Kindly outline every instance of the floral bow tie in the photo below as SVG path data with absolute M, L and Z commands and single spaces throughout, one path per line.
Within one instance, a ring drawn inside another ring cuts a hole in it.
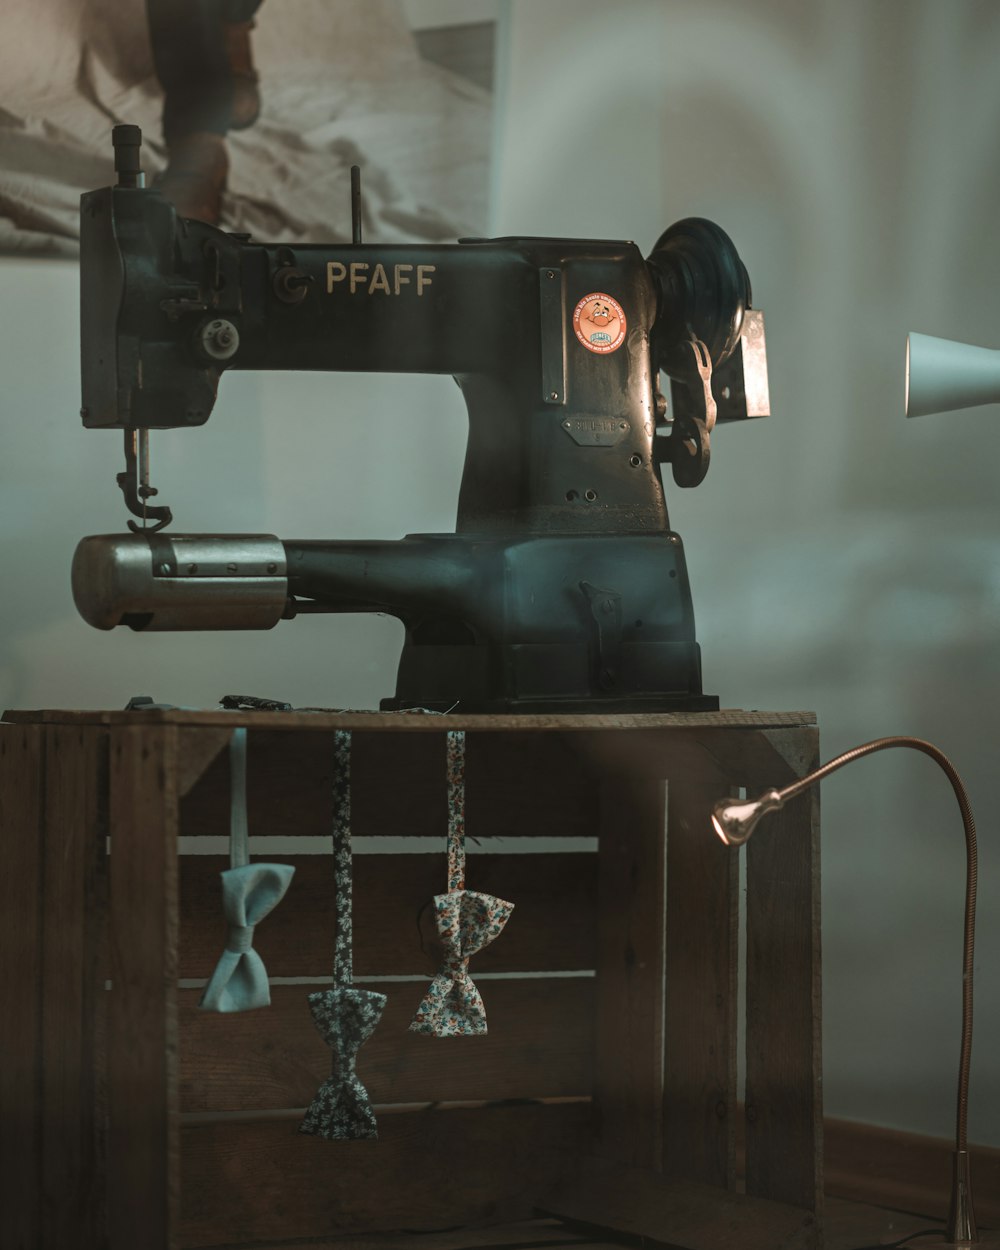
M 333 1072 L 323 1083 L 306 1112 L 299 1131 L 332 1140 L 377 1138 L 377 1126 L 370 1099 L 355 1070 L 357 1053 L 378 1024 L 386 1003 L 385 994 L 353 988 L 352 893 L 352 859 L 350 821 L 350 731 L 335 731 L 332 834 L 335 877 L 335 905 L 337 928 L 334 958 L 334 989 L 312 993 L 307 997 L 316 1026 L 332 1052 Z
M 445 953 L 442 966 L 433 979 L 409 1026 L 410 1031 L 441 1037 L 486 1034 L 487 1024 L 482 998 L 468 972 L 469 958 L 488 945 L 505 927 L 515 905 L 490 895 L 465 889 L 465 813 L 464 777 L 465 735 L 463 731 L 450 731 L 447 735 L 448 825 L 448 892 L 433 898 L 436 927 Z
M 333 1053 L 333 1074 L 323 1083 L 306 1113 L 300 1131 L 333 1140 L 377 1138 L 377 1125 L 369 1097 L 355 1070 L 357 1054 L 362 1044 L 371 1036 L 381 1017 L 387 996 L 375 992 L 337 986 L 332 990 L 309 994 L 309 1004 L 316 1026 Z
M 273 910 L 285 895 L 295 870 L 289 865 L 249 862 L 246 792 L 246 728 L 237 728 L 233 733 L 230 744 L 231 807 L 230 828 L 230 869 L 221 873 L 224 917 L 229 927 L 225 948 L 199 1001 L 199 1008 L 222 1013 L 238 1012 L 270 1005 L 268 977 L 264 964 L 252 945 L 255 926 Z

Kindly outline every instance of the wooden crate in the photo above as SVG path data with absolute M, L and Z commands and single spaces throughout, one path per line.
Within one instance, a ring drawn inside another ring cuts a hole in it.
M 0 1067 L 0 1244 L 11 1250 L 140 1250 L 288 1245 L 394 1229 L 426 1230 L 526 1219 L 538 1210 L 706 1250 L 817 1246 L 822 1184 L 821 1148 L 818 823 L 815 790 L 787 807 L 748 848 L 746 922 L 746 1194 L 735 1195 L 736 1072 L 739 860 L 709 833 L 707 808 L 720 793 L 782 785 L 816 765 L 817 735 L 810 714 L 737 712 L 631 716 L 416 716 L 151 712 L 132 713 L 8 712 L 0 729 L 0 819 L 7 865 L 0 911 L 5 1061 Z M 288 896 L 258 929 L 254 942 L 275 982 L 270 1009 L 226 1017 L 197 1011 L 198 982 L 208 976 L 224 940 L 218 878 L 225 855 L 187 853 L 228 832 L 228 742 L 233 725 L 248 724 L 250 835 L 326 838 L 329 830 L 332 731 L 354 730 L 352 808 L 355 839 L 404 837 L 404 852 L 387 855 L 361 840 L 355 862 L 355 976 L 389 994 L 385 1016 L 358 1063 L 379 1115 L 379 1142 L 331 1143 L 297 1133 L 302 1111 L 329 1070 L 330 1053 L 314 1028 L 305 998 L 331 972 L 334 885 L 329 854 L 265 856 L 297 866 Z M 444 887 L 444 728 L 467 730 L 468 884 L 516 903 L 507 931 L 472 963 L 490 1017 L 488 1037 L 435 1040 L 405 1031 L 431 972 L 424 903 Z M 480 855 L 471 839 L 551 838 L 543 853 L 503 852 Z

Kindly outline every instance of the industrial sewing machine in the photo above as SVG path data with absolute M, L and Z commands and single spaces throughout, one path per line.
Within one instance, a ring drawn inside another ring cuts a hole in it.
M 659 470 L 667 462 L 678 486 L 696 486 L 707 472 L 713 424 L 768 413 L 763 321 L 751 308 L 748 272 L 725 232 L 702 218 L 682 220 L 664 233 L 647 261 L 632 242 L 530 238 L 466 239 L 450 245 L 381 245 L 362 242 L 359 175 L 352 174 L 353 242 L 348 245 L 273 246 L 179 217 L 162 195 L 143 187 L 138 127 L 118 125 L 113 134 L 118 185 L 87 193 L 81 199 L 82 417 L 85 427 L 124 430 L 126 467 L 117 477 L 132 514 L 131 533 L 86 537 L 78 546 L 73 565 L 73 594 L 83 618 L 98 628 L 153 630 L 268 628 L 306 612 L 381 612 L 399 617 L 406 630 L 395 695 L 381 706 L 486 711 L 651 711 L 716 708 L 718 699 L 703 694 L 689 583 L 680 537 L 670 529 Z M 203 425 L 211 413 L 222 373 L 231 368 L 451 373 L 464 393 L 469 415 L 469 437 L 454 534 L 414 534 L 395 541 L 280 540 L 274 536 L 171 534 L 169 508 L 150 502 L 148 430 Z M 659 370 L 671 377 L 671 405 L 658 388 Z

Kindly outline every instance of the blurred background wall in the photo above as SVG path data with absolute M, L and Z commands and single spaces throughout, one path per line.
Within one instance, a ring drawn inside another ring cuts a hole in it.
M 981 896 L 971 1139 L 1000 1146 L 1000 848 L 994 812 L 1000 678 L 1000 413 L 996 407 L 904 421 L 903 348 L 907 330 L 1000 347 L 1000 266 L 996 206 L 1000 197 L 1000 6 L 980 0 L 484 0 L 475 15 L 498 18 L 493 232 L 634 238 L 647 251 L 664 227 L 687 214 L 716 219 L 741 249 L 766 318 L 773 416 L 765 421 L 718 430 L 710 476 L 696 492 L 667 489 L 672 522 L 686 541 L 707 688 L 727 707 L 816 710 L 824 758 L 874 736 L 902 731 L 935 740 L 963 770 L 981 823 Z M 370 707 L 391 690 L 402 627 L 387 617 L 308 617 L 264 634 L 146 635 L 95 633 L 74 614 L 68 567 L 78 537 L 123 528 L 116 485 L 121 436 L 79 428 L 77 279 L 73 262 L 0 260 L 0 544 L 5 578 L 0 611 L 0 704 L 9 707 L 121 707 L 131 694 L 202 707 L 233 691 L 312 705 Z M 939 1135 L 951 1132 L 958 1045 L 963 864 L 960 818 L 944 778 L 925 757 L 901 751 L 863 762 L 825 785 L 823 799 L 826 1113 Z M 460 396 L 450 379 L 234 374 L 206 428 L 153 435 L 153 475 L 181 530 L 271 532 L 286 537 L 386 537 L 452 528 L 466 429 Z M 407 0 L 406 15 L 429 30 L 463 22 L 461 3 Z

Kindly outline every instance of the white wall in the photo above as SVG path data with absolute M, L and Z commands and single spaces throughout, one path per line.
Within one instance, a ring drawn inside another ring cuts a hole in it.
M 902 417 L 903 342 L 908 329 L 1000 347 L 1000 260 L 995 207 L 1000 197 L 1000 9 L 982 0 L 813 0 L 511 0 L 505 10 L 496 232 L 633 237 L 647 249 L 667 224 L 690 213 L 717 219 L 741 248 L 767 321 L 773 417 L 744 427 L 719 429 L 709 479 L 694 493 L 667 488 L 672 520 L 686 541 L 708 689 L 729 706 L 817 710 L 825 756 L 883 732 L 922 734 L 947 749 L 965 775 L 982 822 L 977 1017 L 970 1136 L 1000 1146 L 1000 850 L 993 809 L 1000 661 L 1000 412 L 994 407 L 907 422 Z M 400 628 L 387 618 L 313 618 L 242 636 L 97 634 L 75 617 L 68 590 L 68 563 L 79 535 L 120 529 L 119 437 L 78 427 L 76 272 L 66 263 L 0 263 L 0 506 L 4 593 L 0 606 L 0 702 L 5 706 L 119 706 L 134 692 L 195 706 L 236 690 L 316 705 L 371 706 L 391 689 Z M 863 762 L 823 787 L 827 1112 L 943 1135 L 951 1131 L 958 1044 L 962 879 L 960 820 L 944 780 L 922 756 L 898 753 Z M 154 478 L 182 530 L 274 532 L 284 537 L 386 536 L 451 528 L 465 436 L 460 394 L 447 378 L 232 375 L 207 428 L 153 435 Z
M 973 1139 L 1000 1144 L 1000 906 L 1000 848 L 994 814 L 1000 659 L 1000 412 L 996 407 L 907 422 L 902 415 L 903 347 L 908 329 L 1000 347 L 1000 251 L 995 208 L 1000 190 L 996 137 L 1000 130 L 1000 8 L 985 3 L 890 0 L 800 4 L 790 0 L 635 0 L 610 6 L 591 0 L 514 0 L 496 229 L 635 238 L 648 248 L 667 224 L 687 214 L 712 217 L 732 235 L 747 262 L 767 322 L 772 418 L 716 431 L 711 474 L 694 493 L 667 488 L 673 524 L 685 537 L 707 685 L 728 706 L 817 710 L 825 758 L 868 738 L 900 732 L 929 737 L 955 757 L 983 819 L 976 1034 L 970 1131 Z M 865 760 L 823 787 L 826 1111 L 943 1136 L 952 1131 L 959 1030 L 963 858 L 960 817 L 942 773 L 915 752 Z

